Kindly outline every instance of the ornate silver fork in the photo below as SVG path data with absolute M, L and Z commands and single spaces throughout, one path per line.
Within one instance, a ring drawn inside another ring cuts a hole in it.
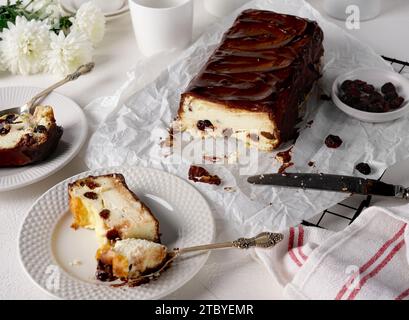
M 129 281 L 131 283 L 138 283 L 142 281 L 147 279 L 151 280 L 159 277 L 160 273 L 164 271 L 174 260 L 183 254 L 195 252 L 200 251 L 206 251 L 218 249 L 236 248 L 241 249 L 248 249 L 253 247 L 266 248 L 274 247 L 278 243 L 282 241 L 284 237 L 283 234 L 277 233 L 263 232 L 254 237 L 250 238 L 240 238 L 236 240 L 229 242 L 210 244 L 195 246 L 184 248 L 177 248 L 167 253 L 170 257 L 162 267 L 158 270 L 151 274 L 143 275 Z
M 49 87 L 42 91 L 37 94 L 25 104 L 19 107 L 15 107 L 3 110 L 0 111 L 0 116 L 7 114 L 15 114 L 32 113 L 34 110 L 37 103 L 40 99 L 45 97 L 57 88 L 67 83 L 68 82 L 73 81 L 77 79 L 81 76 L 90 72 L 91 72 L 95 65 L 93 62 L 81 66 L 73 73 L 68 75 L 62 80 Z

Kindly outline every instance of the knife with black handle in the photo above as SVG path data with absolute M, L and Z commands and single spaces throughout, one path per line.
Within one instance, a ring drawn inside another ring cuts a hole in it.
M 366 195 L 389 196 L 404 199 L 409 199 L 409 189 L 402 186 L 389 184 L 376 180 L 349 176 L 326 174 L 296 173 L 285 173 L 281 174 L 263 174 L 249 177 L 248 182 L 252 184 L 261 185 L 270 185 L 296 188 L 322 190 Z

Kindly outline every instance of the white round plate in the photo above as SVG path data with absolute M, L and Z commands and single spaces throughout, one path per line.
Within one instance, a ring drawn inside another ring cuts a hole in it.
M 127 0 L 123 0 L 122 6 L 121 4 L 118 9 L 111 11 L 104 12 L 104 14 L 107 19 L 111 19 L 116 18 L 123 15 L 124 14 L 129 11 L 129 7 L 128 2 Z M 63 10 L 69 14 L 75 14 L 78 9 L 79 9 L 80 5 L 76 4 L 81 2 L 82 1 L 75 0 L 60 0 L 60 4 Z
M 53 92 L 40 103 L 44 105 L 49 105 L 53 107 L 56 121 L 58 125 L 63 127 L 64 132 L 56 150 L 46 160 L 23 167 L 9 168 L 0 168 L 0 192 L 17 189 L 39 181 L 54 173 L 64 166 L 75 157 L 80 150 L 87 136 L 87 123 L 86 118 L 81 108 L 72 100 L 60 94 Z M 31 87 L 4 87 L 0 89 L 0 110 L 22 105 L 43 89 Z
M 94 231 L 82 229 L 75 231 L 70 226 L 72 219 L 68 209 L 67 184 L 85 176 L 112 173 L 122 173 L 129 187 L 152 211 L 159 221 L 162 243 L 171 248 L 211 243 L 214 242 L 215 228 L 211 210 L 202 195 L 189 183 L 168 173 L 154 169 L 135 167 L 119 167 L 86 172 L 68 179 L 60 183 L 41 196 L 29 211 L 21 229 L 19 239 L 19 248 L 21 260 L 30 277 L 42 288 L 54 295 L 64 299 L 157 299 L 169 294 L 191 279 L 205 263 L 209 254 L 203 253 L 181 256 L 156 280 L 138 287 L 117 287 L 95 280 L 97 243 Z M 76 266 L 75 261 L 80 262 Z
M 409 80 L 396 72 L 382 69 L 372 68 L 360 68 L 341 75 L 335 80 L 332 89 L 332 99 L 338 108 L 347 114 L 364 122 L 379 123 L 395 120 L 405 115 L 409 112 Z M 344 103 L 343 103 L 339 97 L 339 92 L 341 84 L 346 80 L 359 80 L 357 79 L 365 81 L 370 84 L 374 85 L 377 90 L 380 90 L 383 84 L 390 82 L 396 86 L 398 94 L 405 99 L 404 104 L 399 108 L 389 112 L 379 113 L 367 112 L 355 109 Z

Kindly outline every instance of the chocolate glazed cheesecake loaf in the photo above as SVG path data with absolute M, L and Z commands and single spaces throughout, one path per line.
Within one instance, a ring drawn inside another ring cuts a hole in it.
M 320 75 L 320 64 L 323 53 L 323 32 L 316 22 L 298 17 L 267 11 L 250 9 L 243 12 L 239 15 L 234 24 L 225 34 L 219 46 L 211 56 L 199 74 L 192 81 L 186 91 L 182 95 L 178 115 L 183 130 L 189 132 L 194 136 L 202 137 L 211 135 L 216 136 L 233 136 L 244 141 L 249 145 L 255 145 L 261 150 L 270 151 L 276 148 L 282 143 L 295 137 L 297 123 L 300 116 L 300 108 Z

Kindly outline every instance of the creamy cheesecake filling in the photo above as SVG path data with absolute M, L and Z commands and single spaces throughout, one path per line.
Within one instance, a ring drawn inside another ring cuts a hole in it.
M 165 262 L 167 258 L 167 250 L 166 246 L 153 242 L 141 239 L 126 239 L 117 241 L 113 247 L 106 246 L 98 250 L 96 258 L 104 265 L 112 266 L 112 272 L 114 277 L 131 279 L 150 272 L 154 272 L 160 268 Z
M 159 241 L 158 223 L 147 207 L 137 200 L 133 194 L 126 188 L 122 182 L 116 175 L 109 176 L 91 177 L 81 180 L 70 186 L 69 192 L 70 196 L 70 207 L 74 217 L 73 228 L 82 227 L 95 230 L 100 245 L 106 244 L 117 239 L 138 238 L 154 241 Z
M 269 151 L 276 147 L 279 142 L 276 132 L 276 126 L 267 113 L 249 111 L 229 108 L 222 104 L 211 102 L 190 96 L 183 100 L 181 111 L 179 115 L 181 122 L 183 131 L 187 131 L 195 137 L 217 137 L 230 136 L 238 139 L 252 146 L 254 145 L 263 150 Z
M 19 142 L 26 138 L 28 136 L 33 137 L 35 141 L 39 141 L 46 136 L 45 132 L 53 125 L 52 118 L 53 120 L 53 114 L 50 118 L 50 112 L 52 113 L 52 107 L 38 106 L 35 111 L 34 115 L 26 113 L 21 115 L 5 115 L 0 118 L 0 149 L 11 149 L 17 146 Z

